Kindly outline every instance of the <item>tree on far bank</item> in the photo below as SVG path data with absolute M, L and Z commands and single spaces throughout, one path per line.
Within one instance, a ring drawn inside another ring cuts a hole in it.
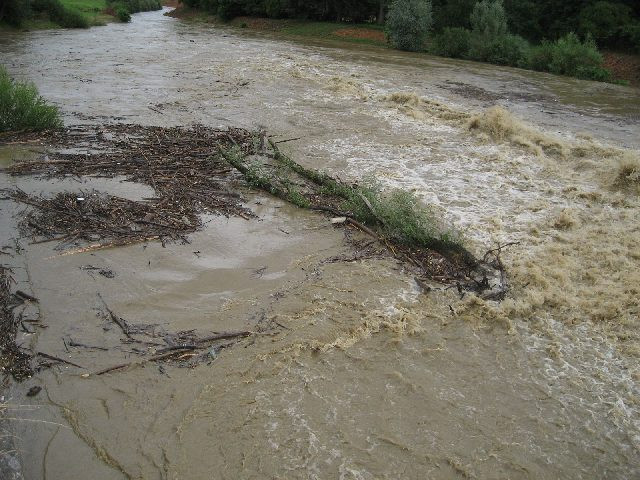
M 432 25 L 432 10 L 430 0 L 394 0 L 390 7 L 386 23 L 386 29 L 391 43 L 398 49 L 410 51 L 419 51 L 423 49 Z

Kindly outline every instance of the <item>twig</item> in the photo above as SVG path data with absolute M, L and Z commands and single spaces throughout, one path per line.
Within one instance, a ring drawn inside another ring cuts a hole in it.
M 27 300 L 38 303 L 40 301 L 35 297 L 28 294 L 22 291 L 18 290 L 13 294 L 16 296 L 24 300 Z
M 84 369 L 86 367 L 83 367 L 70 361 L 61 358 L 48 354 L 41 352 L 37 352 L 36 355 L 51 360 L 56 361 L 74 366 L 78 368 Z
M 119 326 L 122 331 L 127 337 L 131 338 L 131 335 L 129 326 L 125 320 L 115 314 L 109 307 L 106 302 L 103 298 L 99 292 L 98 296 L 103 303 L 105 308 L 111 319 L 115 324 Z
M 182 353 L 192 350 L 189 348 L 181 348 L 183 349 L 174 350 L 168 353 L 160 354 L 155 356 L 140 360 L 117 365 L 110 367 L 104 369 L 94 373 L 94 375 L 101 375 L 135 365 L 141 365 L 150 362 L 161 360 Z
M 273 144 L 280 144 L 289 142 L 299 140 L 303 137 L 295 137 L 297 138 L 292 138 L 284 140 L 280 140 L 280 141 L 273 142 Z
M 108 348 L 96 346 L 87 345 L 77 342 L 70 338 L 68 344 L 69 346 L 74 347 L 79 347 L 89 349 L 93 349 L 105 351 L 108 351 Z

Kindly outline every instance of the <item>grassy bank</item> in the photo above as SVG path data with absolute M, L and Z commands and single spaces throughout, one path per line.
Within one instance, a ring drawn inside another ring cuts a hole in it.
M 327 39 L 380 46 L 387 46 L 387 39 L 382 26 L 367 24 L 349 24 L 334 22 L 311 21 L 294 19 L 274 19 L 250 17 L 237 17 L 227 22 L 221 20 L 218 16 L 196 9 L 180 5 L 177 9 L 167 14 L 172 17 L 194 22 L 230 25 L 239 28 L 258 31 L 270 31 L 292 36 L 321 39 Z
M 108 12 L 106 0 L 60 0 L 63 5 L 67 8 L 78 12 L 89 22 L 90 26 L 101 25 L 114 21 L 114 17 Z
M 86 28 L 103 25 L 113 22 L 128 22 L 131 18 L 131 14 L 143 11 L 159 10 L 163 3 L 159 0 L 4 0 L 15 3 L 13 13 L 0 20 L 0 31 L 18 30 L 33 30 L 61 28 Z
M 113 14 L 109 12 L 106 0 L 60 0 L 55 2 L 32 2 L 25 10 L 24 17 L 16 19 L 6 19 L 0 22 L 0 30 L 36 30 L 62 28 L 87 28 L 93 26 L 99 26 L 116 20 Z

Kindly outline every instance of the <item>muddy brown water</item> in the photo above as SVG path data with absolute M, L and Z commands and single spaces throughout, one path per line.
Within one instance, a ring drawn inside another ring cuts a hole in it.
M 262 221 L 215 218 L 186 245 L 144 245 L 63 256 L 51 245 L 19 240 L 26 251 L 11 258 L 20 287 L 37 295 L 45 328 L 20 339 L 35 349 L 66 358 L 85 368 L 57 367 L 5 392 L 6 413 L 26 479 L 394 478 L 634 478 L 640 475 L 639 337 L 640 204 L 634 189 L 615 188 L 619 162 L 636 160 L 640 146 L 640 91 L 523 71 L 328 42 L 295 43 L 289 39 L 182 22 L 153 12 L 133 16 L 133 22 L 79 31 L 64 30 L 5 34 L 0 39 L 0 59 L 13 75 L 34 81 L 43 95 L 61 107 L 66 124 L 111 121 L 164 125 L 202 123 L 212 126 L 265 127 L 279 139 L 302 138 L 282 145 L 301 163 L 326 170 L 347 180 L 373 176 L 386 186 L 412 190 L 463 233 L 468 244 L 478 252 L 507 241 L 520 242 L 503 253 L 513 289 L 501 305 L 438 289 L 426 294 L 390 259 L 330 264 L 324 260 L 349 251 L 341 232 L 328 226 L 327 218 L 299 211 L 265 196 L 249 196 L 249 203 Z M 137 323 L 157 323 L 169 329 L 209 331 L 254 328 L 262 321 L 277 326 L 273 335 L 259 335 L 221 351 L 210 364 L 191 369 L 152 364 L 98 377 L 86 374 L 131 358 L 120 342 L 118 331 L 95 315 L 101 307 L 98 292 L 119 315 Z M 150 195 L 143 187 L 111 180 L 55 181 L 1 177 L 2 186 L 16 186 L 35 193 L 94 187 L 133 199 Z M 468 128 L 469 117 L 496 104 L 503 106 L 506 121 L 477 132 Z M 13 244 L 17 206 L 2 200 L 2 245 Z M 562 155 L 537 150 L 540 131 L 572 149 Z M 1 163 L 40 154 L 34 148 L 2 147 Z M 89 264 L 114 270 L 116 278 L 92 276 L 78 267 Z M 110 350 L 71 349 L 67 353 L 62 337 Z M 33 385 L 44 386 L 39 396 L 27 398 L 24 393 Z

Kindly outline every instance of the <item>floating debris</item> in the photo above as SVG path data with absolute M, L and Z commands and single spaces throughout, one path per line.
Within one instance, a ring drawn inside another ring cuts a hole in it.
M 15 315 L 14 312 L 15 307 L 21 304 L 24 300 L 11 293 L 11 285 L 13 281 L 10 269 L 4 266 L 0 266 L 0 371 L 7 375 L 11 375 L 16 381 L 22 381 L 32 376 L 33 372 L 32 363 L 33 355 L 19 347 L 16 343 L 16 336 L 20 322 L 20 315 Z

